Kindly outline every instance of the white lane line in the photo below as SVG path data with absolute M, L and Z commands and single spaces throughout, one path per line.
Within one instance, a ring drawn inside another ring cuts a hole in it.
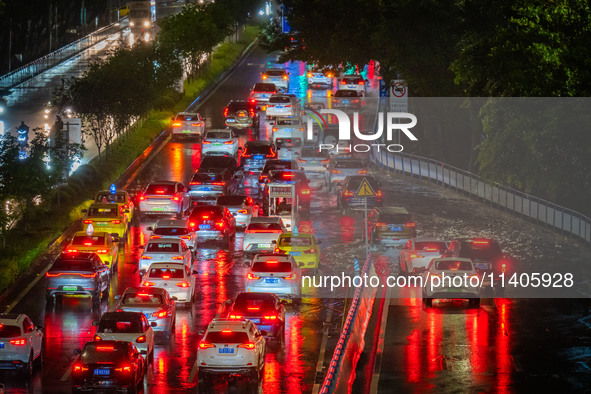
M 326 348 L 328 336 L 329 329 L 333 311 L 331 307 L 328 311 L 324 324 L 323 330 L 323 334 L 319 356 L 316 369 L 316 376 L 322 372 L 323 368 Z M 321 384 L 316 382 L 313 387 L 313 394 L 318 394 Z
M 377 393 L 382 362 L 383 353 L 385 338 L 388 315 L 389 308 L 391 297 L 391 287 L 387 287 L 384 304 L 384 309 L 382 313 L 382 318 L 380 324 L 380 332 L 378 340 L 378 345 L 376 355 L 376 361 L 374 365 L 374 369 L 370 389 L 370 393 Z
M 68 368 L 60 380 L 60 381 L 64 382 L 68 380 L 72 370 L 73 365 L 73 361 L 69 366 Z
M 41 272 L 37 274 L 36 278 L 30 282 L 28 286 L 23 290 L 11 304 L 12 305 L 7 305 L 6 309 L 5 309 L 4 313 L 9 313 L 14 307 L 20 303 L 20 302 L 29 292 L 37 283 L 40 279 L 44 277 L 46 273 L 50 268 L 52 264 L 48 264 Z
M 192 383 L 194 380 L 195 376 L 197 372 L 198 365 L 197 362 L 197 358 L 196 358 L 192 368 L 188 379 L 188 383 Z

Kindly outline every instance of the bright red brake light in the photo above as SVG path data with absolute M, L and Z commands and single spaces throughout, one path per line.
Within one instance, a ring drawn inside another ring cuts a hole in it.
M 359 81 L 358 84 L 360 85 L 364 85 L 365 82 L 363 81 Z
M 472 242 L 473 244 L 482 245 L 488 245 L 490 242 L 487 240 L 473 240 Z
M 250 280 L 257 280 L 261 278 L 258 276 L 253 275 L 252 273 L 248 273 L 247 275 L 247 279 Z
M 382 222 L 377 222 L 376 225 L 378 227 L 385 227 L 386 225 L 386 223 Z
M 199 182 L 191 182 L 188 184 L 193 185 L 200 185 L 203 183 Z
M 310 189 L 306 188 L 301 190 L 301 194 L 306 195 L 310 195 Z
M 101 341 L 102 339 L 100 336 L 96 335 L 94 337 L 94 341 Z
M 214 348 L 217 347 L 213 344 L 208 343 L 201 341 L 199 344 L 199 348 L 202 349 Z
M 17 339 L 13 340 L 10 340 L 10 343 L 13 345 L 18 346 L 22 346 L 26 344 L 26 339 Z
M 92 242 L 84 242 L 84 246 L 92 246 Z
M 228 141 L 225 141 L 224 144 L 227 145 L 231 145 L 235 142 L 232 140 Z
M 88 368 L 83 366 L 83 364 L 79 363 L 75 363 L 72 369 L 72 370 L 74 373 L 78 373 L 88 371 Z
M 172 198 L 171 199 L 178 202 L 179 200 L 180 202 L 180 197 L 176 196 Z
M 182 260 L 185 258 L 182 256 L 172 256 L 172 260 Z
M 249 212 L 245 209 L 241 209 L 237 211 L 237 213 L 242 214 L 246 214 Z
M 166 310 L 162 310 L 153 313 L 152 316 L 158 318 L 162 318 L 166 317 L 167 313 L 167 311 Z
M 270 320 L 275 320 L 277 319 L 277 315 L 267 315 L 263 316 L 265 318 L 263 319 Z
M 111 220 L 111 222 L 110 220 L 111 224 L 121 224 L 121 220 Z
M 305 250 L 304 253 L 308 254 L 312 254 L 316 253 L 316 249 L 312 248 L 311 249 Z
M 182 122 L 173 122 L 173 127 L 178 127 L 182 126 Z
M 241 344 L 237 346 L 238 348 L 253 349 L 254 349 L 255 346 L 254 343 L 249 342 L 247 343 Z
M 159 239 L 162 237 L 158 235 L 152 235 L 151 234 L 150 239 Z
M 365 169 L 361 170 L 360 170 L 356 173 L 359 174 L 367 174 L 367 170 Z
M 92 220 L 87 219 L 83 221 L 85 225 L 86 224 L 90 224 L 93 223 L 93 220 Z
M 229 112 L 229 108 L 227 106 L 224 111 L 224 117 L 225 117 L 227 116 Z
M 156 189 L 156 194 L 164 194 L 165 192 L 165 190 L 163 189 L 158 189 L 157 191 Z
M 140 202 L 141 201 L 144 201 L 145 199 L 145 198 L 143 195 L 139 197 Z
M 114 351 L 114 346 L 96 346 L 96 350 L 101 351 Z
M 283 279 L 288 280 L 292 280 L 296 278 L 296 275 L 294 274 L 290 274 L 292 275 L 284 276 Z
M 99 249 L 95 251 L 96 253 L 101 254 L 107 254 L 108 252 L 108 250 L 106 249 Z
M 242 319 L 243 317 L 244 316 L 238 315 L 230 315 L 230 319 Z
M 141 336 L 136 339 L 136 343 L 145 343 L 146 341 L 146 336 L 143 335 Z
M 375 196 L 379 198 L 380 198 L 384 195 L 383 194 L 381 190 L 379 190 L 375 192 Z
M 115 368 L 115 371 L 120 372 L 126 373 L 130 373 L 132 370 L 132 369 L 131 365 L 127 364 L 125 364 L 118 368 Z
M 155 283 L 153 282 L 146 282 L 142 283 L 142 286 L 145 287 L 151 287 L 155 286 Z M 145 294 L 145 296 L 148 296 L 148 294 Z
M 79 251 L 77 249 L 69 248 L 65 251 L 71 253 L 75 253 Z
M 182 282 L 178 282 L 175 284 L 177 287 L 186 288 L 190 287 L 190 283 L 184 281 Z
M 354 193 L 353 192 L 349 190 L 345 190 L 344 192 L 344 196 L 350 197 L 353 196 Z

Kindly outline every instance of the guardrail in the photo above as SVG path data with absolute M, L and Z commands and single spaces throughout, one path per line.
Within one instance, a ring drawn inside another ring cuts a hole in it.
M 437 183 L 489 203 L 493 206 L 535 221 L 559 231 L 564 234 L 576 237 L 591 245 L 591 219 L 583 214 L 497 183 L 491 182 L 471 173 L 435 160 L 409 154 L 384 152 L 382 149 L 380 152 L 372 151 L 371 156 L 373 162 L 380 167 Z
M 11 89 L 41 73 L 61 63 L 103 40 L 108 36 L 122 29 L 121 23 L 124 19 L 104 27 L 63 47 L 16 69 L 0 77 L 0 89 Z
M 334 393 L 336 389 L 340 376 L 340 369 L 347 346 L 353 330 L 354 322 L 358 314 L 361 293 L 363 288 L 358 286 L 355 290 L 354 296 L 340 335 L 323 382 L 319 390 L 320 394 Z M 369 254 L 364 264 L 361 275 L 362 276 L 368 272 L 371 265 L 371 254 Z

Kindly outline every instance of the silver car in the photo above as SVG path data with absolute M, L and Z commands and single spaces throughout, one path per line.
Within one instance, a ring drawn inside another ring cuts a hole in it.
M 128 287 L 121 296 L 115 296 L 115 299 L 120 301 L 114 310 L 118 312 L 139 312 L 143 313 L 150 323 L 154 331 L 159 332 L 163 332 L 167 338 L 170 338 L 175 327 L 176 317 L 176 304 L 172 298 L 166 290 L 162 288 L 138 287 Z M 156 322 L 156 326 L 152 326 L 151 322 Z
M 329 189 L 331 189 L 338 184 L 341 184 L 347 176 L 362 175 L 367 174 L 367 168 L 366 164 L 363 160 L 352 158 L 338 158 L 333 161 L 332 165 L 329 165 L 329 169 L 326 176 Z
M 261 292 L 274 293 L 280 298 L 287 298 L 292 300 L 297 306 L 301 301 L 301 270 L 291 255 L 287 254 L 260 254 L 255 256 L 247 272 L 245 280 L 245 288 L 246 292 Z
M 170 238 L 183 240 L 188 248 L 195 248 L 195 242 L 196 236 L 195 232 L 190 229 L 188 225 L 188 220 L 184 219 L 178 219 L 174 220 L 168 219 L 163 219 L 158 221 L 154 227 L 149 226 L 145 229 L 152 232 L 150 235 L 150 239 L 155 239 Z
M 230 212 L 235 218 L 237 228 L 245 229 L 251 221 L 252 217 L 258 217 L 259 206 L 254 203 L 251 197 L 243 195 L 225 195 L 217 197 L 216 204 L 227 207 Z
M 143 276 L 150 265 L 155 262 L 175 262 L 184 263 L 189 269 L 192 265 L 193 259 L 193 247 L 189 247 L 182 239 L 176 238 L 162 238 L 158 239 L 150 239 L 144 248 L 139 260 L 139 266 L 140 276 Z
M 140 214 L 175 214 L 182 216 L 186 210 L 190 207 L 190 199 L 187 188 L 180 182 L 163 181 L 150 183 L 145 190 L 139 197 L 139 206 Z
M 273 251 L 279 236 L 287 231 L 281 218 L 277 217 L 257 217 L 252 219 L 245 231 L 243 241 L 243 248 L 245 256 L 251 256 L 258 253 Z

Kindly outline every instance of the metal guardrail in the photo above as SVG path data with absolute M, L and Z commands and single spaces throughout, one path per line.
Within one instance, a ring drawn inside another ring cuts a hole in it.
M 488 181 L 479 176 L 435 160 L 404 153 L 393 153 L 381 151 L 379 152 L 372 151 L 372 161 L 380 167 L 434 182 L 487 202 L 510 213 L 528 218 L 566 234 L 580 238 L 591 246 L 591 219 L 578 212 L 494 182 Z
M 123 19 L 119 21 L 104 27 L 63 47 L 16 69 L 0 77 L 0 89 L 11 89 L 41 73 L 50 69 L 103 40 L 108 36 L 122 29 L 121 23 Z
M 356 319 L 359 308 L 359 304 L 363 287 L 356 287 L 353 299 L 336 346 L 323 382 L 319 390 L 320 394 L 334 393 L 340 376 L 340 368 L 353 328 L 353 323 Z M 371 263 L 371 254 L 369 254 L 364 264 L 361 274 L 361 276 L 368 273 Z

